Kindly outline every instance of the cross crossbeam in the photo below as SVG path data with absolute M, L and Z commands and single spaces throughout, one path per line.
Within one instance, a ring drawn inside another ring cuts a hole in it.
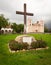
M 16 14 L 24 15 L 24 12 L 16 11 Z M 30 16 L 34 16 L 33 15 L 32 13 L 26 13 L 26 15 Z

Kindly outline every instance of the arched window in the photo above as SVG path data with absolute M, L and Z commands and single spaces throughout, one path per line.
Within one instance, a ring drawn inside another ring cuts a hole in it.
M 11 30 L 8 31 L 11 32 Z
M 8 32 L 6 29 L 5 32 Z
M 1 32 L 3 35 L 4 31 L 4 30 L 2 30 Z

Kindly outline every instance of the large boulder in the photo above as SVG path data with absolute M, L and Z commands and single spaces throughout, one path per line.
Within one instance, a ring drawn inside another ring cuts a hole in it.
M 19 35 L 21 36 L 17 36 L 15 39 L 15 41 L 16 41 L 20 43 L 24 42 L 22 43 L 28 43 L 30 46 L 31 42 L 36 42 L 36 39 L 34 37 L 27 35 Z

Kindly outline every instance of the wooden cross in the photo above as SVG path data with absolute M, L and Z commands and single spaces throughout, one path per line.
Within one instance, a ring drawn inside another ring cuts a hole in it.
M 26 4 L 24 4 L 24 12 L 16 11 L 16 14 L 19 14 L 24 15 L 24 33 L 26 33 L 26 15 L 31 16 L 33 16 L 33 13 L 27 13 L 26 10 Z

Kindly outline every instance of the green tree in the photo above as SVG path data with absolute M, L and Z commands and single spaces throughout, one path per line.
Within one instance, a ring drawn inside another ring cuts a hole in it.
M 19 24 L 13 23 L 11 27 L 14 29 L 12 30 L 16 32 L 19 33 L 23 32 L 24 26 L 23 24 Z
M 51 28 L 49 28 L 49 33 L 51 33 Z
M 48 32 L 48 29 L 46 25 L 44 27 L 44 31 L 47 32 Z
M 19 33 L 23 32 L 24 28 L 24 25 L 23 24 L 19 24 L 18 27 L 18 31 Z
M 12 23 L 11 28 L 13 28 L 13 31 L 17 32 L 17 24 L 16 23 Z
M 0 17 L 0 30 L 2 27 L 6 27 L 8 24 L 8 19 L 5 18 L 3 14 L 1 14 Z

